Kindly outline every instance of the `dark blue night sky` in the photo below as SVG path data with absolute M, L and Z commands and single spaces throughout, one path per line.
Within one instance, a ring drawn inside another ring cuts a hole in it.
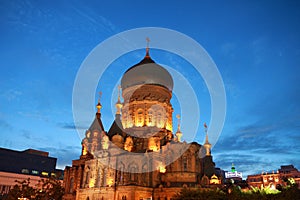
M 238 171 L 243 171 L 244 175 L 276 170 L 283 164 L 294 164 L 299 170 L 300 166 L 300 14 L 300 1 L 115 1 L 8 1 L 1 0 L 0 5 L 0 125 L 1 136 L 0 146 L 17 150 L 32 148 L 49 151 L 51 156 L 58 158 L 58 167 L 63 168 L 79 157 L 81 148 L 81 140 L 74 127 L 72 111 L 72 92 L 76 74 L 81 64 L 94 47 L 106 39 L 122 31 L 142 27 L 162 27 L 172 29 L 188 35 L 202 45 L 217 65 L 225 85 L 227 100 L 227 109 L 225 125 L 218 141 L 212 150 L 216 165 L 228 171 L 234 162 Z M 118 60 L 110 66 L 106 74 L 99 82 L 98 89 L 102 91 L 102 117 L 106 131 L 112 123 L 114 114 L 111 108 L 111 102 L 115 102 L 117 97 L 111 94 L 114 87 L 123 74 L 128 68 L 142 59 L 145 51 L 137 51 Z M 209 125 L 210 117 L 210 98 L 203 79 L 195 78 L 193 71 L 185 67 L 186 63 L 174 55 L 154 50 L 150 52 L 153 59 L 160 63 L 165 63 L 182 72 L 191 82 L 192 86 L 198 85 L 197 93 L 201 106 L 200 128 L 196 138 L 183 137 L 186 141 L 195 140 L 202 144 L 204 137 L 202 126 L 205 121 Z M 82 133 L 90 124 L 95 114 L 90 112 L 90 117 L 82 128 Z M 176 112 L 177 106 L 174 102 L 174 125 L 176 125 Z M 183 134 L 189 132 L 189 127 L 182 127 Z

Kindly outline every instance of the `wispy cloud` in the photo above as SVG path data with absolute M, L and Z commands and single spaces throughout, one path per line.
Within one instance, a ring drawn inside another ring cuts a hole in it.
M 22 135 L 24 138 L 29 140 L 32 139 L 32 136 L 30 131 L 28 130 L 23 130 L 21 131 L 22 133 L 21 137 Z
M 63 169 L 68 165 L 70 166 L 72 162 L 72 160 L 78 159 L 80 155 L 81 150 L 81 146 L 79 145 L 77 146 L 68 146 L 48 147 L 40 148 L 40 150 L 50 152 L 50 156 L 58 158 L 57 163 L 57 167 L 61 169 Z
M 28 112 L 20 111 L 17 113 L 21 116 L 28 118 L 32 118 L 40 120 L 49 121 L 48 117 L 44 114 L 42 112 L 36 111 Z
M 8 122 L 2 119 L 0 119 L 0 128 L 3 129 L 8 130 L 12 130 L 13 128 Z
M 19 98 L 22 94 L 22 92 L 18 90 L 14 89 L 10 89 L 5 91 L 3 91 L 1 96 L 5 98 L 6 100 L 10 102 Z
M 79 129 L 82 130 L 86 130 L 89 128 L 86 126 L 75 126 L 75 124 L 73 123 L 58 123 L 57 126 L 64 129 L 70 129 L 75 130 Z

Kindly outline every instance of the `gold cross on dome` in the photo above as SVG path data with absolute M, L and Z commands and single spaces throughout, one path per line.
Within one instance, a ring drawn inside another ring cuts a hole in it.
M 100 102 L 102 96 L 102 92 L 100 90 L 99 95 L 99 100 L 98 101 Z
M 150 41 L 149 37 L 146 38 L 147 44 L 147 48 L 149 48 L 149 45 Z
M 118 85 L 118 101 L 120 101 L 120 95 L 121 91 L 120 93 L 121 89 L 121 85 Z

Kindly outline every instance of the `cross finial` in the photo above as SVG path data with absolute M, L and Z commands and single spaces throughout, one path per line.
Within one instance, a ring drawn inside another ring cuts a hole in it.
M 101 102 L 100 104 L 100 100 L 102 96 L 102 92 L 100 90 L 99 95 L 98 104 L 96 106 L 97 110 L 97 114 L 98 112 L 99 114 L 102 107 Z
M 146 52 L 146 57 L 149 58 L 150 57 L 149 54 L 149 46 L 150 40 L 148 36 L 146 39 L 147 43 Z
M 120 102 L 120 97 L 121 85 L 118 85 L 118 102 Z
M 204 123 L 205 133 L 206 133 L 205 136 L 206 134 L 205 140 L 206 142 L 205 143 L 209 144 L 208 137 L 207 129 L 208 129 L 206 122 Z
M 177 129 L 179 130 L 177 130 L 179 133 L 180 129 L 180 114 L 177 114 L 176 117 L 178 120 L 178 124 Z
M 99 101 L 99 104 L 102 96 L 102 92 L 100 90 L 99 95 L 98 103 Z
M 147 48 L 149 48 L 149 45 L 150 41 L 149 37 L 146 38 L 147 44 Z
M 207 125 L 205 121 L 204 126 L 206 134 L 207 132 Z
M 118 100 L 115 105 L 117 109 L 116 111 L 116 115 L 120 115 L 121 113 L 121 109 L 123 106 L 121 102 L 120 97 L 121 85 L 118 85 Z

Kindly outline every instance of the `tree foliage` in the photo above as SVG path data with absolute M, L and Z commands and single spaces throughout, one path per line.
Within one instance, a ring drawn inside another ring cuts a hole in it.
M 293 186 L 286 187 L 281 191 L 270 191 L 270 188 L 253 188 L 247 192 L 242 192 L 239 187 L 235 186 L 228 188 L 224 191 L 219 189 L 202 190 L 198 189 L 184 189 L 174 197 L 174 199 L 183 200 L 205 200 L 209 199 L 210 200 L 279 200 L 296 199 L 300 199 L 300 191 L 296 185 L 291 185 Z
M 19 198 L 25 198 L 29 200 L 62 200 L 62 197 L 64 193 L 64 189 L 62 186 L 60 181 L 55 179 L 50 178 L 48 179 L 41 179 L 38 184 L 34 187 L 30 185 L 30 179 L 29 179 L 22 181 L 16 181 L 17 184 L 10 190 L 8 194 L 4 199 L 5 200 L 15 200 Z

